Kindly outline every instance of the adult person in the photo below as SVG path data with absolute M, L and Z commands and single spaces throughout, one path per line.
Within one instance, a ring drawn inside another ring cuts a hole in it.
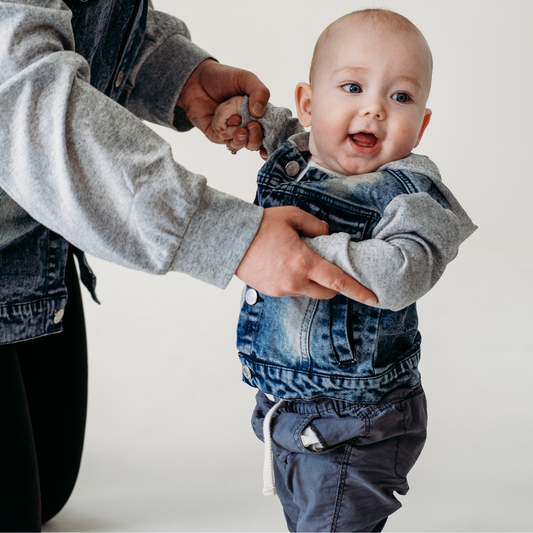
M 260 116 L 268 101 L 268 90 L 253 74 L 216 63 L 211 56 L 193 44 L 183 22 L 155 10 L 147 0 L 14 0 L 0 2 L 0 315 L 0 530 L 36 531 L 63 507 L 73 488 L 80 463 L 85 423 L 87 376 L 85 332 L 79 285 L 72 255 L 78 256 L 81 278 L 94 295 L 94 278 L 80 250 L 119 264 L 157 274 L 176 270 L 223 288 L 234 274 L 263 292 L 275 296 L 301 294 L 326 299 L 341 291 L 363 301 L 374 295 L 332 265 L 311 253 L 299 239 L 299 234 L 316 235 L 327 232 L 324 223 L 294 208 L 262 209 L 207 187 L 205 178 L 191 173 L 174 161 L 169 146 L 138 118 L 185 131 L 197 125 L 211 141 L 222 142 L 209 127 L 217 104 L 236 94 L 249 94 L 251 113 Z M 252 126 L 247 130 L 240 128 L 227 147 L 233 150 L 261 148 L 261 130 Z

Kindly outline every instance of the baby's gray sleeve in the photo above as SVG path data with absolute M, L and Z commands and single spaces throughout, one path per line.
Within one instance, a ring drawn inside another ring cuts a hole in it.
M 261 125 L 264 137 L 263 141 L 263 145 L 269 155 L 278 148 L 292 135 L 305 131 L 296 117 L 293 117 L 291 111 L 286 108 L 273 106 L 269 103 L 263 116 L 259 118 L 253 117 L 249 111 L 249 98 L 245 96 L 241 105 L 240 112 L 242 126 L 246 126 L 249 122 L 256 121 Z
M 309 248 L 319 255 L 334 263 L 376 294 L 378 303 L 376 307 L 398 311 L 415 302 L 433 287 L 442 275 L 448 263 L 454 259 L 466 232 L 462 231 L 462 225 L 466 223 L 451 210 L 443 207 L 426 192 L 396 196 L 386 208 L 380 221 L 374 231 L 371 239 L 353 243 L 348 233 L 337 233 L 327 236 L 303 239 Z

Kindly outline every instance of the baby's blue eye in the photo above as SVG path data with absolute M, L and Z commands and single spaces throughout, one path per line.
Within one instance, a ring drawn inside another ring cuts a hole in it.
M 360 85 L 354 83 L 350 83 L 342 86 L 342 88 L 346 91 L 350 93 L 361 93 L 362 91 L 362 89 Z
M 397 93 L 392 96 L 392 98 L 395 100 L 401 103 L 405 103 L 411 100 L 410 96 L 406 93 Z

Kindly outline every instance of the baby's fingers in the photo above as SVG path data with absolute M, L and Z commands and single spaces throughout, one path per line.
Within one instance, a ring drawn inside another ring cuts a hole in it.
M 242 121 L 241 117 L 238 115 L 233 115 L 228 119 L 227 124 L 229 126 L 240 126 L 240 125 Z
M 242 101 L 242 97 L 235 97 L 223 102 L 217 106 L 212 119 L 212 127 L 216 134 L 225 139 L 231 139 L 241 122 L 239 114 L 240 105 Z
M 240 127 L 242 120 L 239 115 L 233 115 L 227 120 L 225 129 L 223 129 L 217 132 L 221 139 L 225 141 L 231 141 L 235 137 L 235 133 Z
M 227 127 L 224 129 L 219 131 L 215 130 L 218 136 L 225 142 L 230 141 L 235 138 L 235 133 L 239 128 L 240 130 L 240 126 L 234 126 L 232 127 Z

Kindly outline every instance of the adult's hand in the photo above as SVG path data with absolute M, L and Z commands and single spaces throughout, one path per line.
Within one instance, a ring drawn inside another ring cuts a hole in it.
M 211 142 L 222 144 L 226 143 L 230 149 L 238 150 L 245 147 L 251 150 L 259 150 L 262 145 L 263 136 L 261 128 L 257 122 L 252 122 L 245 128 L 239 128 L 230 142 L 220 137 L 212 128 L 212 118 L 219 104 L 235 95 L 248 95 L 250 112 L 254 117 L 261 117 L 265 110 L 270 94 L 265 85 L 251 72 L 221 64 L 208 58 L 198 65 L 186 82 L 181 92 L 177 105 L 183 108 L 190 122 L 203 132 Z
M 329 234 L 326 223 L 295 207 L 274 207 L 265 209 L 263 219 L 256 235 L 236 272 L 237 277 L 264 294 L 272 296 L 307 296 L 319 299 L 330 299 L 339 292 L 368 305 L 375 305 L 377 299 L 373 293 L 336 266 L 315 254 L 301 240 L 300 235 L 312 237 Z

